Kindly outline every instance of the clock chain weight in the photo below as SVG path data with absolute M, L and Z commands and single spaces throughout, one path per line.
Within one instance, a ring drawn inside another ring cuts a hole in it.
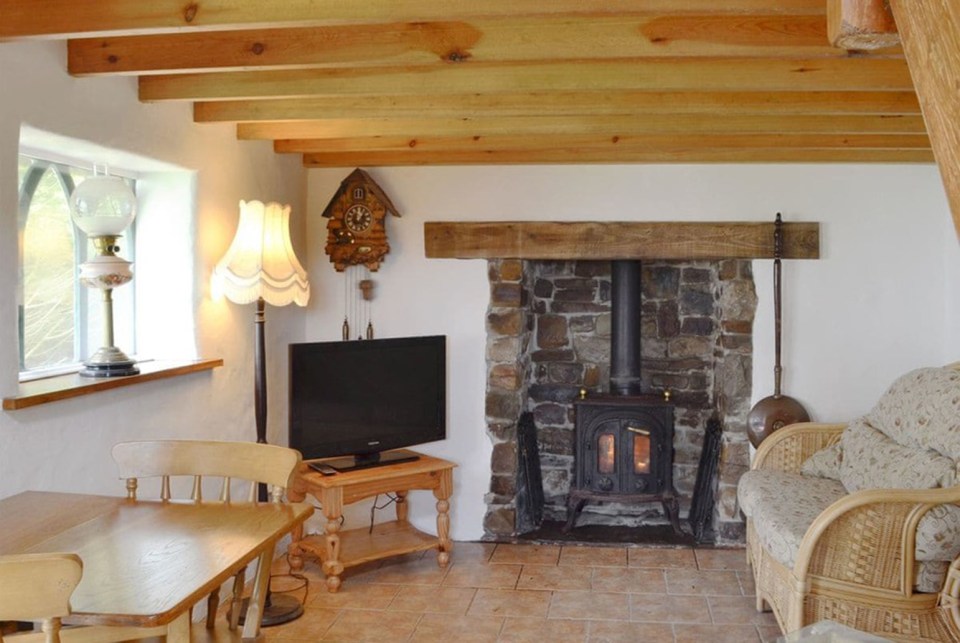
M 344 268 L 344 318 L 342 326 L 342 339 L 345 341 L 351 338 L 351 319 L 356 324 L 356 328 L 363 328 L 365 323 L 365 333 L 356 335 L 358 340 L 374 338 L 374 330 L 372 322 L 372 306 L 374 282 L 371 277 L 370 269 L 364 265 L 355 265 Z

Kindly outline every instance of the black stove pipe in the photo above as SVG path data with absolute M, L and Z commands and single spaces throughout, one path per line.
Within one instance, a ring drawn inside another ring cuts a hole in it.
M 641 321 L 642 291 L 641 262 L 637 260 L 614 260 L 612 264 L 611 285 L 612 329 L 610 383 L 611 394 L 624 396 L 641 394 Z

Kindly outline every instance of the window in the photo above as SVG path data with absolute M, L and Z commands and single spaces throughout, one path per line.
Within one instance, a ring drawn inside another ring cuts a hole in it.
M 19 353 L 21 380 L 71 370 L 101 346 L 102 316 L 100 294 L 81 285 L 77 277 L 79 264 L 96 254 L 92 244 L 72 223 L 69 207 L 69 197 L 75 187 L 92 174 L 90 170 L 65 162 L 21 154 L 19 158 L 19 317 Z M 129 354 L 134 352 L 134 282 L 114 291 L 114 321 L 116 344 Z M 132 262 L 134 246 L 134 226 L 130 226 L 121 240 L 121 256 Z M 136 189 L 135 179 L 127 178 L 132 188 Z

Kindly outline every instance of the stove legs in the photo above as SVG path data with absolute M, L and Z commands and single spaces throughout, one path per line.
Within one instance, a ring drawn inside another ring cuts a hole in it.
M 603 502 L 613 501 L 642 502 L 660 501 L 663 507 L 665 515 L 668 519 L 676 535 L 681 536 L 685 535 L 680 525 L 679 516 L 679 505 L 678 498 L 675 492 L 668 491 L 651 497 L 633 498 L 619 498 L 581 497 L 571 494 L 568 503 L 568 518 L 562 529 L 563 533 L 568 533 L 574 528 L 576 520 L 588 500 Z
M 670 493 L 664 495 L 662 502 L 665 514 L 670 521 L 676 535 L 683 535 L 679 521 L 679 504 L 676 495 Z
M 568 518 L 566 523 L 562 530 L 564 533 L 568 533 L 574 526 L 576 519 L 586 503 L 586 499 L 582 498 L 578 500 L 571 498 L 568 502 Z

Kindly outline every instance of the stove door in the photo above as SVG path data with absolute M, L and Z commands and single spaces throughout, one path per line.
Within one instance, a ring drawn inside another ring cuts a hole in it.
M 594 424 L 586 446 L 587 456 L 582 463 L 584 488 L 600 493 L 620 493 L 623 479 L 622 472 L 624 465 L 623 447 L 621 422 L 617 419 L 612 419 L 599 422 Z

